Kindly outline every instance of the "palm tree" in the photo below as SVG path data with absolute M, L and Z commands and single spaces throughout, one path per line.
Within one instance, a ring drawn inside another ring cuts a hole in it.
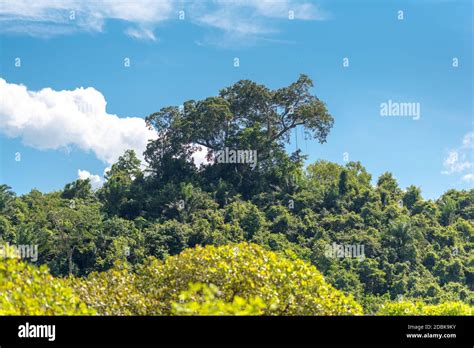
M 455 201 L 449 197 L 445 197 L 442 201 L 440 205 L 441 211 L 441 221 L 444 226 L 449 226 L 454 220 L 457 208 L 457 205 Z
M 8 212 L 12 206 L 13 201 L 15 197 L 15 195 L 10 186 L 4 184 L 0 184 L 0 213 L 4 214 Z
M 394 242 L 395 246 L 399 247 L 403 247 L 406 243 L 412 239 L 411 232 L 412 232 L 411 225 L 406 221 L 397 221 L 393 223 L 392 223 L 389 229 L 389 234 L 391 235 L 392 239 Z

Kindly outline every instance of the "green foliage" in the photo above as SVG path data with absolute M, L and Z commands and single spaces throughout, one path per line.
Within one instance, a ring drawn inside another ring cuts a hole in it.
M 94 242 L 96 246 L 100 246 L 95 250 L 96 258 L 96 265 L 93 269 L 106 270 L 112 267 L 115 263 L 120 262 L 140 263 L 145 259 L 146 251 L 144 246 L 145 238 L 141 230 L 136 226 L 134 222 L 114 216 L 103 222 L 102 229 L 102 233 L 98 236 Z
M 232 86 L 222 89 L 219 95 L 198 101 L 191 100 L 184 102 L 182 110 L 175 106 L 166 107 L 146 118 L 147 124 L 155 129 L 160 136 L 148 144 L 145 157 L 153 171 L 157 182 L 194 182 L 199 173 L 192 163 L 191 156 L 203 145 L 213 154 L 228 147 L 235 149 L 249 149 L 257 151 L 259 164 L 255 171 L 248 166 L 236 165 L 230 171 L 227 164 L 213 163 L 205 166 L 203 175 L 210 186 L 214 186 L 219 180 L 232 186 L 232 190 L 246 198 L 259 193 L 262 188 L 271 184 L 280 186 L 284 184 L 280 175 L 282 169 L 292 167 L 290 162 L 301 168 L 301 156 L 291 158 L 284 151 L 284 145 L 288 143 L 291 130 L 299 126 L 304 127 L 308 137 L 317 139 L 321 143 L 325 142 L 334 121 L 323 102 L 309 92 L 313 84 L 307 75 L 300 75 L 299 79 L 287 87 L 272 91 L 263 86 L 247 80 L 240 81 Z
M 93 272 L 86 278 L 77 278 L 73 277 L 69 278 L 69 285 L 73 288 L 75 292 L 89 307 L 94 309 L 99 315 L 147 315 L 147 299 L 145 294 L 137 290 L 136 285 L 136 275 L 129 270 L 125 264 L 117 263 L 115 267 L 105 272 Z
M 302 74 L 297 81 L 275 91 L 246 79 L 220 91 L 218 96 L 183 102 L 183 108 L 166 107 L 148 117 L 146 122 L 161 135 L 149 143 L 145 155 L 146 169 L 132 150 L 126 151 L 106 174 L 106 181 L 100 190 L 92 191 L 89 180 L 78 180 L 67 185 L 61 191 L 46 193 L 35 190 L 17 197 L 8 185 L 0 185 L 0 243 L 38 245 L 38 263 L 48 267 L 52 275 L 84 277 L 82 290 L 77 290 L 101 313 L 136 314 L 170 314 L 173 302 L 179 304 L 179 294 L 189 292 L 188 282 L 218 287 L 219 291 L 201 288 L 188 295 L 189 303 L 202 304 L 219 300 L 217 308 L 233 308 L 235 295 L 246 301 L 257 297 L 265 303 L 264 313 L 344 313 L 345 309 L 321 306 L 300 284 L 301 293 L 296 292 L 296 282 L 285 270 L 285 262 L 294 258 L 310 263 L 320 271 L 308 285 L 323 292 L 322 302 L 328 303 L 323 290 L 330 286 L 354 296 L 368 314 L 377 313 L 383 303 L 402 298 L 434 305 L 451 301 L 474 305 L 474 190 L 449 190 L 436 200 L 423 200 L 420 188 L 411 185 L 402 191 L 392 173 L 386 172 L 372 182 L 372 177 L 358 161 L 342 165 L 321 160 L 305 166 L 305 157 L 299 149 L 290 154 L 286 150 L 291 131 L 302 128 L 307 137 L 325 142 L 334 121 L 322 101 L 310 93 L 312 81 Z M 258 165 L 253 169 L 248 165 L 210 162 L 197 169 L 191 157 L 203 145 L 213 154 L 225 148 L 258 150 Z M 277 282 L 279 275 L 261 274 L 262 270 L 250 266 L 262 264 L 244 251 L 235 259 L 225 245 L 243 242 L 256 244 L 249 247 L 255 255 L 273 259 L 263 254 L 267 249 L 286 256 L 280 264 L 275 261 L 271 267 L 287 277 L 289 289 Z M 364 246 L 364 259 L 330 257 L 324 251 L 333 244 Z M 289 293 L 298 293 L 301 309 L 295 310 L 288 294 L 275 295 L 277 285 Z M 230 278 L 219 271 L 232 266 L 242 270 L 242 278 Z M 174 274 L 182 283 L 171 280 L 171 263 L 184 269 L 182 275 Z M 130 303 L 122 293 L 111 299 L 113 288 L 130 293 Z M 141 266 L 149 255 L 157 258 L 153 266 Z M 310 274 L 315 270 L 291 264 L 299 271 Z M 97 304 L 88 293 L 89 287 L 92 294 L 99 293 Z M 236 308 L 245 309 L 250 302 L 238 303 Z M 208 307 L 195 310 L 205 313 L 214 310 Z M 208 255 L 209 260 L 200 262 L 200 254 Z M 178 261 L 188 258 L 188 269 Z M 280 307 L 291 302 L 287 312 Z M 250 281 L 262 291 L 251 288 Z M 199 247 L 214 245 L 216 249 Z M 167 296 L 158 290 L 167 289 Z M 139 268 L 144 274 L 134 273 Z M 148 295 L 149 288 L 156 292 Z
M 361 307 L 350 296 L 346 296 L 325 282 L 322 276 L 315 267 L 296 258 L 292 259 L 267 251 L 254 244 L 241 243 L 217 247 L 211 246 L 187 249 L 178 255 L 167 258 L 164 262 L 154 259 L 143 265 L 139 266 L 135 274 L 123 267 L 100 273 L 92 273 L 86 279 L 72 279 L 72 285 L 80 297 L 101 315 L 144 315 L 197 314 L 207 315 L 216 314 L 314 315 L 354 315 L 362 313 Z
M 451 198 L 450 197 L 446 197 L 441 200 L 440 205 L 441 209 L 441 213 L 440 220 L 441 218 L 441 223 L 446 226 L 450 225 L 454 220 L 456 214 L 457 206 L 456 202 Z
M 95 311 L 86 307 L 86 306 L 66 283 L 63 279 L 54 279 L 49 273 L 46 266 L 36 267 L 27 264 L 16 260 L 9 259 L 0 261 L 0 315 L 93 315 Z
M 157 308 L 162 308 L 157 312 L 170 313 L 170 304 L 178 300 L 180 292 L 187 290 L 190 283 L 201 282 L 207 284 L 213 284 L 219 288 L 220 294 L 219 298 L 226 302 L 232 302 L 235 296 L 247 299 L 258 297 L 268 306 L 263 310 L 264 314 L 281 315 L 342 315 L 361 314 L 361 308 L 350 296 L 348 297 L 325 282 L 322 276 L 315 267 L 298 259 L 290 260 L 282 255 L 267 251 L 257 245 L 243 243 L 234 245 L 198 247 L 186 250 L 177 256 L 170 257 L 163 263 L 154 261 L 139 269 L 139 288 L 146 289 L 149 297 L 156 301 Z
M 198 283 L 191 284 L 188 290 L 182 292 L 179 296 L 179 302 L 172 303 L 172 315 L 222 315 L 262 315 L 266 306 L 259 297 L 253 297 L 248 300 L 236 295 L 231 302 L 225 302 L 221 299 L 219 299 L 220 291 L 214 284 L 208 285 Z
M 107 180 L 103 186 L 98 192 L 98 196 L 104 204 L 103 210 L 112 215 L 117 215 L 131 218 L 139 215 L 141 205 L 137 199 L 140 193 L 139 187 L 133 184 L 135 180 L 138 184 L 143 176 L 140 167 L 140 161 L 133 150 L 127 150 L 118 160 L 105 175 Z
M 177 254 L 186 248 L 188 240 L 192 232 L 191 228 L 187 225 L 179 223 L 175 220 L 167 221 L 163 224 L 155 224 L 144 230 L 145 240 L 145 244 L 149 255 L 155 256 L 162 259 L 168 256 Z
M 254 204 L 248 202 L 244 202 L 236 201 L 226 206 L 224 214 L 225 218 L 225 222 L 237 225 L 242 229 L 244 233 L 243 236 L 245 240 L 249 240 L 259 231 L 265 228 L 266 223 L 265 216 Z
M 448 302 L 436 305 L 427 305 L 420 301 L 415 302 L 415 303 L 407 301 L 401 301 L 399 302 L 385 303 L 381 308 L 377 315 L 403 316 L 404 315 L 425 315 L 438 316 L 442 315 L 451 316 L 456 316 L 465 315 L 469 316 L 473 314 L 473 307 L 461 302 Z
M 4 184 L 0 184 L 0 213 L 5 213 L 9 212 L 12 207 L 13 202 L 15 197 L 15 194 L 11 191 L 11 187 L 8 187 L 10 186 Z
M 73 198 L 82 199 L 86 199 L 92 197 L 92 188 L 89 179 L 81 180 L 83 179 L 79 179 L 72 183 L 66 184 L 61 195 L 61 198 L 68 199 L 75 199 Z
M 412 186 L 408 187 L 406 191 L 403 196 L 403 204 L 413 213 L 417 213 L 421 211 L 421 206 L 420 208 L 419 203 L 421 203 L 422 199 L 421 193 L 421 189 L 412 185 Z

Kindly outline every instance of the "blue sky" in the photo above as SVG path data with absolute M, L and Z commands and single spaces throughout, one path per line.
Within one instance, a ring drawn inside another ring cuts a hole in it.
M 470 0 L 448 1 L 246 1 L 144 1 L 141 7 L 130 1 L 119 1 L 120 7 L 104 0 L 94 2 L 65 0 L 61 3 L 46 0 L 34 10 L 22 1 L 3 0 L 0 10 L 0 78 L 4 80 L 0 87 L 0 183 L 7 183 L 20 195 L 36 188 L 46 192 L 59 189 L 80 176 L 89 176 L 99 184 L 104 171 L 124 147 L 142 148 L 148 134 L 139 120 L 167 105 L 180 105 L 184 100 L 205 98 L 241 79 L 249 79 L 276 89 L 294 82 L 300 73 L 308 74 L 315 83 L 314 93 L 326 103 L 336 122 L 326 144 L 303 140 L 302 133 L 298 130 L 298 145 L 309 157 L 308 163 L 323 159 L 343 164 L 345 151 L 351 160 L 360 161 L 375 178 L 386 171 L 392 172 L 403 189 L 411 184 L 421 187 L 424 198 L 436 198 L 450 188 L 469 189 L 474 187 L 472 75 L 472 4 Z M 409 117 L 381 117 L 380 104 L 388 101 L 418 103 L 421 111 L 419 121 Z M 81 100 L 92 106 L 90 112 L 71 110 Z M 294 132 L 293 141 L 287 148 L 292 152 L 296 148 Z M 184 10 L 185 20 L 179 20 L 179 10 Z M 124 58 L 130 58 L 130 67 L 124 67 Z M 234 67 L 234 58 L 240 58 L 240 67 Z M 343 67 L 343 58 L 349 58 L 349 67 Z M 294 20 L 288 18 L 289 10 L 294 12 Z M 458 59 L 458 67 L 453 66 L 453 58 Z M 15 66 L 19 57 L 22 66 Z M 403 10 L 403 21 L 398 18 Z

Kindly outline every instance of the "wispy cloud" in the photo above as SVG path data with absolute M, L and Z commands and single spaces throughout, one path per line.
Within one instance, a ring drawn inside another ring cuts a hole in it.
M 191 21 L 196 24 L 209 28 L 211 30 L 204 39 L 198 41 L 200 45 L 216 45 L 225 47 L 244 46 L 252 45 L 270 40 L 271 37 L 280 32 L 280 24 L 284 21 L 294 20 L 298 21 L 303 20 L 323 20 L 328 18 L 328 13 L 320 9 L 314 2 L 310 2 L 289 0 L 216 0 L 207 2 L 207 6 L 203 6 L 195 12 L 190 13 Z
M 474 182 L 474 174 L 472 173 L 468 174 L 467 174 L 462 177 L 461 180 L 465 182 Z
M 447 156 L 443 162 L 444 169 L 441 173 L 445 175 L 458 174 L 462 174 L 461 180 L 467 182 L 474 181 L 474 163 L 473 159 L 474 147 L 474 132 L 468 132 L 463 138 L 461 144 L 458 148 L 450 150 Z
M 68 34 L 79 31 L 89 31 L 102 32 L 107 20 L 112 19 L 120 20 L 130 23 L 131 27 L 126 30 L 129 35 L 141 38 L 145 36 L 151 39 L 155 39 L 150 30 L 158 23 L 171 18 L 174 14 L 174 3 L 170 0 L 143 0 L 139 1 L 123 0 L 43 0 L 34 2 L 29 0 L 1 0 L 0 5 L 0 32 L 7 32 L 26 33 L 33 36 L 52 36 L 62 34 Z
M 130 26 L 125 29 L 125 34 L 135 39 L 156 41 L 155 29 L 161 22 L 179 19 L 180 11 L 184 11 L 185 19 L 196 25 L 206 27 L 230 38 L 236 38 L 249 37 L 253 35 L 272 34 L 278 32 L 278 22 L 282 20 L 324 20 L 329 15 L 312 2 L 292 0 L 191 0 L 143 0 L 139 1 L 125 0 L 43 0 L 35 2 L 28 0 L 1 0 L 0 5 L 0 32 L 26 34 L 34 36 L 53 36 L 63 34 L 69 34 L 80 31 L 102 32 L 107 21 L 111 19 L 126 21 Z
M 153 31 L 154 30 L 142 28 L 128 28 L 125 32 L 126 35 L 135 39 L 142 40 L 146 40 L 157 41 L 157 39 Z

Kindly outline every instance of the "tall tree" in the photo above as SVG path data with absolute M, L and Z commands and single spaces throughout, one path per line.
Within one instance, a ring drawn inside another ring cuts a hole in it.
M 207 148 L 209 163 L 205 174 L 208 183 L 217 182 L 221 179 L 234 185 L 239 193 L 247 197 L 254 193 L 257 185 L 267 187 L 271 184 L 281 186 L 283 182 L 273 182 L 278 176 L 277 166 L 288 166 L 288 161 L 296 163 L 301 167 L 303 159 L 299 156 L 289 158 L 283 147 L 289 142 L 291 130 L 297 127 L 303 127 L 307 136 L 316 139 L 321 143 L 325 142 L 334 121 L 323 102 L 309 92 L 313 84 L 308 76 L 301 74 L 297 81 L 286 87 L 275 90 L 271 90 L 264 86 L 248 80 L 243 80 L 221 90 L 218 96 L 207 98 L 199 101 L 191 100 L 184 103 L 182 108 L 170 106 L 148 116 L 146 120 L 147 124 L 156 130 L 159 136 L 148 144 L 145 157 L 158 181 L 164 182 L 175 181 L 194 181 L 196 172 L 191 157 L 201 146 Z M 211 160 L 217 152 L 226 149 L 256 151 L 258 164 L 256 169 L 249 166 L 236 165 L 231 168 Z

